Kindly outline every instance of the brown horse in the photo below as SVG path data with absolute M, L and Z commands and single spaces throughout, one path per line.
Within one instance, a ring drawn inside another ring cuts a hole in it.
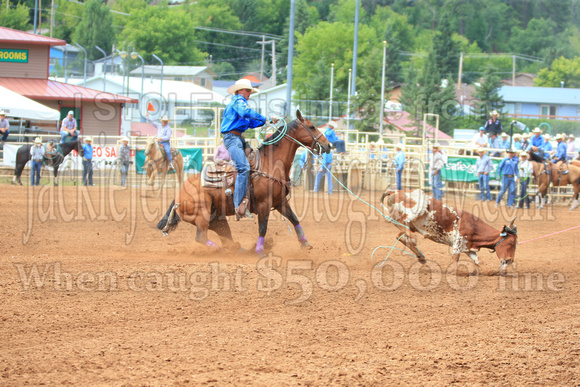
M 287 197 L 290 192 L 290 170 L 296 151 L 301 144 L 311 148 L 317 145 L 322 152 L 330 152 L 330 143 L 314 125 L 297 111 L 297 119 L 289 123 L 286 132 L 282 128 L 275 134 L 283 134 L 282 138 L 274 144 L 261 146 L 259 150 L 261 165 L 260 171 L 252 171 L 253 179 L 251 176 L 255 200 L 251 200 L 250 211 L 258 214 L 259 228 L 259 236 L 255 251 L 259 255 L 264 254 L 264 238 L 266 234 L 270 210 L 275 209 L 293 224 L 299 241 L 302 247 L 311 248 L 296 216 L 291 208 Z M 196 241 L 209 247 L 219 249 L 218 245 L 208 239 L 207 233 L 208 229 L 217 232 L 224 247 L 235 247 L 226 217 L 235 215 L 234 205 L 231 197 L 226 196 L 224 188 L 203 187 L 200 175 L 193 175 L 185 182 L 176 198 L 171 204 L 165 215 L 156 226 L 165 234 L 176 228 L 180 219 L 197 226 Z
M 580 166 L 575 163 L 574 162 L 567 166 L 569 172 L 564 174 L 566 168 L 563 168 L 560 163 L 547 162 L 546 165 L 550 168 L 546 170 L 545 164 L 532 161 L 534 172 L 534 177 L 538 187 L 538 191 L 540 198 L 540 202 L 539 209 L 543 208 L 545 203 L 545 198 L 547 194 L 550 183 L 554 186 L 565 186 L 571 183 L 574 189 L 573 201 L 570 210 L 574 209 L 579 206 L 580 183 Z
M 155 137 L 148 136 L 147 138 L 145 152 L 146 158 L 144 163 L 144 167 L 146 170 L 148 179 L 147 184 L 153 186 L 156 178 L 159 173 L 162 173 L 161 183 L 157 197 L 160 197 L 162 190 L 164 186 L 169 168 L 169 162 L 167 158 L 163 153 L 159 144 Z M 173 163 L 180 187 L 183 182 L 183 158 L 180 152 L 177 152 L 177 154 L 173 156 Z

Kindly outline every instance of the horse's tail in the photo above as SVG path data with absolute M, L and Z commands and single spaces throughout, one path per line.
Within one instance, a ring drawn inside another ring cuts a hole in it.
M 173 200 L 166 213 L 162 219 L 158 223 L 156 227 L 166 236 L 169 232 L 174 230 L 178 225 L 181 220 L 180 216 L 176 213 L 176 209 L 180 206 L 181 203 L 175 204 L 175 200 Z

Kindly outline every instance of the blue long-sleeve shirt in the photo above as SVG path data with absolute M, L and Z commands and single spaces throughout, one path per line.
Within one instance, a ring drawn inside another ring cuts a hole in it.
M 544 152 L 544 157 L 550 157 L 549 151 L 550 153 L 553 149 L 553 148 L 550 142 L 546 141 L 542 146 L 541 148 Z
M 476 174 L 481 173 L 490 172 L 493 170 L 493 166 L 492 161 L 489 156 L 488 156 L 484 154 L 484 155 L 478 158 L 476 162 L 475 168 L 475 172 Z
M 505 149 L 509 149 L 510 147 L 510 140 L 511 139 L 507 138 L 504 140 L 500 140 L 501 146 L 501 148 Z
M 264 125 L 266 121 L 266 117 L 248 107 L 247 100 L 240 94 L 234 96 L 224 111 L 221 127 L 221 133 L 226 133 L 235 130 L 240 132 L 244 132 L 249 128 L 255 128 Z
M 567 145 L 562 141 L 560 141 L 557 146 L 556 152 L 555 155 L 555 160 L 554 158 L 553 162 L 556 162 L 560 160 L 566 160 L 567 152 Z
M 93 156 L 93 148 L 92 144 L 85 143 L 82 147 L 84 152 L 83 157 L 87 159 L 88 160 L 92 160 Z
M 406 160 L 404 152 L 401 150 L 399 150 L 394 160 L 397 171 L 403 170 L 405 163 Z
M 335 142 L 339 141 L 339 139 L 335 131 L 332 127 L 329 127 L 324 133 L 325 136 L 328 141 L 332 143 Z
M 540 134 L 537 138 L 535 135 L 531 137 L 530 141 L 531 145 L 540 148 L 544 145 L 545 141 L 543 136 L 541 135 Z
M 153 121 L 152 121 L 150 117 L 147 117 L 148 121 L 157 128 L 158 132 L 156 137 L 162 141 L 170 141 L 172 134 L 172 130 L 169 124 L 169 123 L 162 125 L 162 123 L 157 123 Z
M 516 175 L 518 170 L 518 159 L 515 155 L 513 158 L 505 157 L 500 163 L 498 167 L 498 174 L 502 176 L 509 175 Z

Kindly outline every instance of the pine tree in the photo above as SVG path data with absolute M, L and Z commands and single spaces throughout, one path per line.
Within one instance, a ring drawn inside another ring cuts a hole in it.
M 435 52 L 431 49 L 428 55 L 424 62 L 420 72 L 412 68 L 407 75 L 405 88 L 403 88 L 400 101 L 403 105 L 405 110 L 411 114 L 417 128 L 416 135 L 421 135 L 422 121 L 425 113 L 439 114 L 439 125 L 441 130 L 448 133 L 451 131 L 455 117 L 457 103 L 455 99 L 455 94 L 453 88 L 453 84 L 449 83 L 446 87 L 442 87 L 442 82 L 440 74 L 435 64 Z
M 382 68 L 382 50 L 375 49 L 372 55 L 369 55 L 369 59 L 361 63 L 359 77 L 357 84 L 357 95 L 355 101 L 355 109 L 361 120 L 355 125 L 359 131 L 373 132 L 378 131 L 380 124 L 381 92 Z
M 491 111 L 496 110 L 501 114 L 501 110 L 505 103 L 499 94 L 499 90 L 501 86 L 500 78 L 494 74 L 494 67 L 487 67 L 484 74 L 483 78 L 481 79 L 480 86 L 476 86 L 474 96 L 475 100 L 472 112 L 483 122 L 487 120 Z
M 452 39 L 453 31 L 451 27 L 449 14 L 446 11 L 441 17 L 438 27 L 433 39 L 433 48 L 435 52 L 435 56 L 436 64 L 440 74 L 447 76 L 455 74 L 458 70 L 459 58 L 460 54 L 459 45 Z

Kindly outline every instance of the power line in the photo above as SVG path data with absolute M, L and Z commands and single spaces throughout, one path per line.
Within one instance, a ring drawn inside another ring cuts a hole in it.
M 195 27 L 195 29 L 200 30 L 230 34 L 248 36 L 256 37 L 260 37 L 264 36 L 270 39 L 281 40 L 284 38 L 282 36 L 265 33 L 246 31 L 232 30 L 228 30 L 219 28 L 201 27 Z M 67 1 L 73 1 L 69 0 Z
M 220 46 L 225 47 L 234 48 L 244 50 L 258 51 L 261 52 L 261 49 L 257 49 L 244 47 L 238 46 L 229 45 L 218 43 L 208 42 L 204 41 L 194 40 L 194 42 L 210 45 Z

